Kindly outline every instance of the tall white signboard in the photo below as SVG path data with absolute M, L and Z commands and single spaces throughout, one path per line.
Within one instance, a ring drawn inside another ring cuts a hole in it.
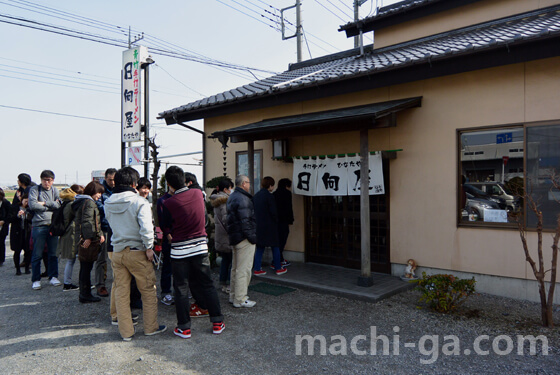
M 142 101 L 141 86 L 141 64 L 145 61 L 148 56 L 148 51 L 146 47 L 140 46 L 135 47 L 123 52 L 122 80 L 122 91 L 121 95 L 122 105 L 121 123 L 122 129 L 122 142 L 132 142 L 141 140 L 141 105 Z

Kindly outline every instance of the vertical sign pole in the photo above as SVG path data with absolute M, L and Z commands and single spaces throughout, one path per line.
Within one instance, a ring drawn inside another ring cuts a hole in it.
M 124 124 L 122 123 L 123 105 L 123 75 L 124 73 L 122 69 L 121 71 L 121 89 L 120 93 L 121 99 L 121 168 L 123 168 L 126 164 L 126 160 L 125 143 L 123 140 Z
M 144 158 L 145 162 L 144 167 L 144 177 L 149 179 L 149 159 L 150 155 L 149 144 L 149 64 L 144 64 L 144 100 L 145 98 L 144 105 L 145 128 L 144 151 Z

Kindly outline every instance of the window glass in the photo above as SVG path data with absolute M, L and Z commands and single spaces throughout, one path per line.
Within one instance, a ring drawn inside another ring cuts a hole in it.
M 460 219 L 461 223 L 493 224 L 504 225 L 515 223 L 522 210 L 522 205 L 519 197 L 514 191 L 516 186 L 523 186 L 524 133 L 522 126 L 479 131 L 465 131 L 460 133 L 460 167 L 461 171 L 460 198 Z
M 262 150 L 254 150 L 254 179 L 255 183 L 254 190 L 256 193 L 260 188 L 261 181 L 263 177 L 262 172 L 263 165 L 262 164 Z M 248 175 L 248 152 L 246 151 L 236 152 L 236 176 L 243 174 L 244 175 Z
M 527 140 L 527 182 L 526 186 L 527 192 L 535 203 L 543 215 L 543 223 L 545 228 L 552 228 L 556 227 L 557 218 L 560 211 L 560 191 L 554 187 L 553 181 L 559 181 L 560 165 L 560 125 L 549 125 L 547 126 L 531 126 L 526 128 Z M 530 227 L 535 227 L 537 222 L 536 216 L 533 210 L 528 206 L 527 209 L 527 225 Z

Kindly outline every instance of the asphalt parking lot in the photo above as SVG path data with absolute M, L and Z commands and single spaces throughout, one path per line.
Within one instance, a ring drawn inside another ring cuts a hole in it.
M 410 290 L 377 303 L 360 301 L 295 289 L 279 296 L 251 290 L 250 295 L 258 304 L 251 309 L 235 309 L 227 301 L 227 296 L 219 291 L 226 327 L 222 335 L 213 335 L 208 318 L 193 319 L 191 339 L 180 339 L 172 334 L 176 322 L 174 306 L 159 305 L 159 321 L 168 326 L 168 331 L 158 336 L 144 336 L 140 309 L 140 322 L 132 342 L 122 342 L 116 326 L 110 324 L 108 297 L 95 304 L 79 304 L 77 291 L 62 292 L 62 287 L 51 287 L 44 278 L 41 291 L 32 290 L 30 275 L 16 276 L 9 250 L 6 262 L 0 269 L 0 368 L 4 374 L 168 374 L 402 374 L 432 374 L 531 373 L 547 374 L 560 373 L 558 330 L 548 331 L 532 327 L 526 328 L 522 333 L 549 334 L 549 347 L 547 356 L 538 351 L 536 355 L 496 354 L 490 350 L 488 355 L 468 356 L 462 351 L 458 356 L 442 352 L 445 335 L 456 334 L 469 343 L 478 335 L 487 334 L 491 338 L 498 335 L 519 333 L 519 329 L 508 333 L 509 319 L 521 319 L 514 315 L 517 307 L 522 311 L 534 308 L 534 304 L 521 305 L 510 300 L 485 297 L 473 302 L 481 308 L 486 303 L 500 303 L 497 312 L 508 311 L 502 326 L 493 326 L 486 320 L 472 320 L 437 314 L 418 308 L 412 300 L 418 297 Z M 316 338 L 309 348 L 308 341 L 300 339 L 306 335 Z M 430 343 L 422 339 L 428 332 L 431 336 Z M 73 278 L 77 280 L 78 270 L 76 266 Z M 63 269 L 64 261 L 60 261 L 59 270 Z M 253 285 L 263 282 L 253 279 Z M 377 349 L 376 353 L 371 352 L 374 345 Z

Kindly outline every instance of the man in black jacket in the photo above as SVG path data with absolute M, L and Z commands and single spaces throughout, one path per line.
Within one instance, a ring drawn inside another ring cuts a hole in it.
M 256 225 L 252 197 L 249 192 L 250 188 L 250 182 L 248 177 L 244 175 L 238 175 L 235 181 L 236 186 L 234 191 L 230 196 L 227 203 L 227 219 L 228 233 L 230 244 L 233 248 L 233 254 L 231 276 L 231 286 L 230 301 L 235 308 L 244 307 L 249 308 L 255 306 L 256 302 L 248 299 L 247 292 L 251 277 L 256 240 Z

